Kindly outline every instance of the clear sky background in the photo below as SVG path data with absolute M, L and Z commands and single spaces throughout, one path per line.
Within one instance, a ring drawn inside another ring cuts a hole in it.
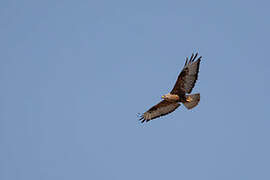
M 270 179 L 270 140 L 269 75 L 270 69 L 269 48 L 270 38 L 269 1 L 154 1 L 128 1 L 120 0 L 110 1 L 96 0 L 68 1 L 50 0 L 46 1 L 26 0 L 3 0 L 0 4 L 0 141 L 0 180 L 7 180 L 90 180 L 136 180 L 140 179 L 169 180 L 239 180 Z M 201 92 L 201 102 L 197 107 L 189 111 L 181 106 L 174 113 L 142 125 L 136 116 L 138 112 L 143 112 L 161 100 L 161 95 L 168 93 L 173 86 L 179 73 L 183 67 L 186 56 L 190 56 L 192 52 L 198 52 L 203 57 L 198 80 L 193 92 Z

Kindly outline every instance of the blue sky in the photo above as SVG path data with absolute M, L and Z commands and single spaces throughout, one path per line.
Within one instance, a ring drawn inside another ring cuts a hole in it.
M 102 180 L 151 179 L 160 180 L 169 179 L 202 180 L 255 179 L 266 180 L 270 179 L 269 108 L 270 92 L 269 77 L 269 44 L 270 40 L 269 1 L 128 1 L 50 1 L 32 1 L 5 0 L 0 2 L 0 83 L 0 180 L 58 180 L 89 179 Z M 189 111 L 182 106 L 173 113 L 146 124 L 140 124 L 136 116 L 137 112 L 143 112 L 160 101 L 160 97 L 171 90 L 182 67 L 186 56 L 190 56 L 192 52 L 198 52 L 203 57 L 198 80 L 193 92 L 201 92 L 201 102 L 197 107 Z

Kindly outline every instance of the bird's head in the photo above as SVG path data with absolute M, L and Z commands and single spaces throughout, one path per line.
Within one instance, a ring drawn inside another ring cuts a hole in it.
M 169 95 L 170 94 L 166 94 L 160 97 L 165 100 L 168 99 Z

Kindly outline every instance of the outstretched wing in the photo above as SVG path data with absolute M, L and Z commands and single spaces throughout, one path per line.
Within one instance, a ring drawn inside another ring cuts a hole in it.
M 159 117 L 162 116 L 166 115 L 172 112 L 178 108 L 181 105 L 176 102 L 169 102 L 165 100 L 162 101 L 149 109 L 149 110 L 141 115 L 139 121 L 140 119 L 142 123 L 146 121 L 147 122 L 151 120 Z
M 185 65 L 183 69 L 179 75 L 177 80 L 171 92 L 171 94 L 178 94 L 178 95 L 187 93 L 191 93 L 192 90 L 195 84 L 198 77 L 199 68 L 200 62 L 202 57 L 201 56 L 196 60 L 198 53 L 197 54 L 196 52 L 195 57 L 193 53 L 189 60 L 188 61 L 188 56 L 186 59 Z

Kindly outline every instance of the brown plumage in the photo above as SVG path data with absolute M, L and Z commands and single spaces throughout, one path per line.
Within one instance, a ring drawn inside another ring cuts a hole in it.
M 180 105 L 179 103 L 182 102 L 187 109 L 191 109 L 193 108 L 199 103 L 200 99 L 200 94 L 198 93 L 199 94 L 185 95 L 191 93 L 192 90 L 195 85 L 198 75 L 200 63 L 202 57 L 197 58 L 198 54 L 197 52 L 195 55 L 193 53 L 190 59 L 186 58 L 186 61 L 183 69 L 179 75 L 175 84 L 171 92 L 161 97 L 164 99 L 164 100 L 152 107 L 147 111 L 140 116 L 141 123 L 142 122 L 149 121 L 159 117 L 162 116 L 166 115 L 172 112 L 177 109 Z

